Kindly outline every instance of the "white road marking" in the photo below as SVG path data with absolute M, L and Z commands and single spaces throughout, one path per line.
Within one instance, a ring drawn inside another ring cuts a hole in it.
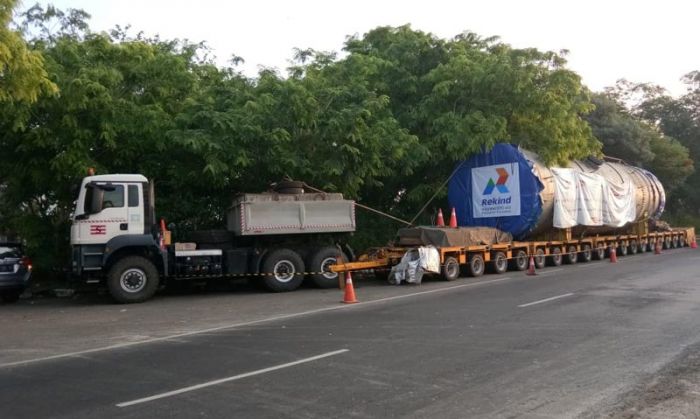
M 561 271 L 564 269 L 562 268 L 557 268 L 553 269 L 546 269 L 539 274 L 541 275 L 556 272 Z
M 339 305 L 295 313 L 281 315 L 250 321 L 197 330 L 160 337 L 122 343 L 101 347 L 78 351 L 59 354 L 0 364 L 0 368 L 25 365 L 39 362 L 72 357 L 77 357 L 98 352 L 127 348 L 145 344 L 175 340 L 179 338 L 250 326 L 264 323 L 295 318 L 319 313 L 364 306 L 370 304 L 383 302 L 446 291 L 460 288 L 469 287 L 500 282 L 511 279 L 511 277 L 502 277 L 497 279 L 475 282 L 425 291 L 377 299 L 350 305 Z
M 606 266 L 600 263 L 586 262 L 587 263 L 579 264 L 577 266 L 578 268 L 595 267 Z
M 522 308 L 551 301 L 567 297 L 574 295 L 574 293 L 569 293 L 561 295 L 560 295 L 540 300 L 525 304 L 519 305 L 516 307 L 521 308 Z
M 349 349 L 342 349 L 303 359 L 262 369 L 224 378 L 182 388 L 134 400 L 119 403 L 115 405 L 121 408 L 152 401 L 177 395 L 228 382 L 237 380 L 278 370 L 298 365 L 341 354 L 349 351 Z

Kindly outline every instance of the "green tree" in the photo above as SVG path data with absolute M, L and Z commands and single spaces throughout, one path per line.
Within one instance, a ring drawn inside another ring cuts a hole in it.
M 472 33 L 464 33 L 451 40 L 443 40 L 429 34 L 403 26 L 398 28 L 384 27 L 375 29 L 363 36 L 349 39 L 345 47 L 350 56 L 336 64 L 342 66 L 351 61 L 360 62 L 367 71 L 365 78 L 370 89 L 389 98 L 391 111 L 403 128 L 418 139 L 418 143 L 409 149 L 403 162 L 405 169 L 401 176 L 395 176 L 379 188 L 367 191 L 364 195 L 368 202 L 410 218 L 421 205 L 438 190 L 458 161 L 499 142 L 513 142 L 538 152 L 550 163 L 563 163 L 570 159 L 598 153 L 600 148 L 583 116 L 593 108 L 578 76 L 565 68 L 564 56 L 551 52 L 541 52 L 534 49 L 515 49 L 492 38 L 483 39 Z M 437 197 L 444 200 L 446 194 L 444 189 Z
M 0 102 L 35 102 L 41 94 L 55 93 L 56 87 L 49 79 L 43 65 L 43 59 L 39 52 L 29 50 L 20 32 L 11 28 L 12 14 L 18 0 L 0 0 Z

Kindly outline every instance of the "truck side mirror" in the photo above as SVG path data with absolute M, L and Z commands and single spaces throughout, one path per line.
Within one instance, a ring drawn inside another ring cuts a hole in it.
M 101 212 L 104 198 L 104 189 L 95 184 L 89 183 L 91 184 L 86 185 L 87 191 L 86 197 L 85 214 L 95 214 Z

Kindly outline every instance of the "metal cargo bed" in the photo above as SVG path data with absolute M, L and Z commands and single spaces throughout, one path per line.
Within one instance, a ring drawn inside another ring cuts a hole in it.
M 309 193 L 295 194 L 265 193 L 261 194 L 242 194 L 237 196 L 229 209 L 227 220 L 227 229 L 240 236 L 322 233 L 333 233 L 354 232 L 356 228 L 354 206 L 354 201 L 343 199 L 342 194 Z

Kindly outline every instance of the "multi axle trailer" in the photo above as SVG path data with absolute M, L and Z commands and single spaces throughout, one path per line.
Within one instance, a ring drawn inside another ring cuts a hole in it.
M 507 271 L 523 271 L 527 269 L 531 256 L 537 269 L 565 264 L 585 263 L 594 260 L 602 260 L 610 256 L 613 251 L 617 256 L 679 248 L 696 244 L 695 228 L 674 228 L 667 231 L 643 231 L 647 229 L 640 225 L 640 231 L 617 235 L 595 236 L 577 239 L 570 237 L 570 231 L 560 231 L 561 237 L 554 239 L 543 238 L 540 240 L 499 242 L 487 244 L 474 244 L 462 246 L 436 246 L 440 260 L 440 277 L 451 282 L 464 274 L 473 277 L 481 276 L 488 270 L 499 275 Z M 397 246 L 374 248 L 359 256 L 357 261 L 338 264 L 330 267 L 333 272 L 345 272 L 373 270 L 377 276 L 385 277 L 393 266 L 397 265 L 408 251 L 416 248 L 416 246 L 402 246 L 399 242 Z

